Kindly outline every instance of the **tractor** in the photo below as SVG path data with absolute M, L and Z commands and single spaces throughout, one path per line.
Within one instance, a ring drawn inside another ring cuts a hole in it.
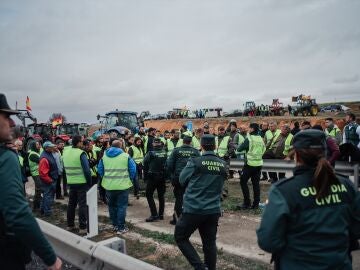
M 244 108 L 243 115 L 246 116 L 256 116 L 257 110 L 256 111 L 256 106 L 254 101 L 247 101 L 244 106 Z
M 292 108 L 292 109 L 294 116 L 298 116 L 300 114 L 303 116 L 315 116 L 317 115 L 319 111 L 319 107 L 315 99 L 312 99 L 310 95 L 308 96 L 301 94 L 302 95 L 292 97 L 292 102 L 296 103 Z
M 76 123 L 63 123 L 56 126 L 56 135 L 54 139 L 55 142 L 58 139 L 62 139 L 65 143 L 69 141 L 74 135 L 80 135 L 79 128 L 80 124 Z
M 95 137 L 105 133 L 109 134 L 113 138 L 117 138 L 123 136 L 127 132 L 131 131 L 132 133 L 136 133 L 139 125 L 137 116 L 137 112 L 114 110 L 116 111 L 111 111 L 107 113 L 103 116 L 97 115 L 97 119 L 103 118 L 104 119 L 101 123 L 101 129 L 95 133 Z
M 269 112 L 270 116 L 283 116 L 285 112 L 285 110 L 282 102 L 279 102 L 279 99 L 273 99 L 272 105 L 270 105 L 270 110 Z

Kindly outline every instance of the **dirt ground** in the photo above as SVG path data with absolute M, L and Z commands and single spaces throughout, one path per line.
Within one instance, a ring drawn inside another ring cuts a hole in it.
M 261 219 L 261 210 L 253 211 L 235 211 L 236 204 L 242 203 L 242 196 L 239 185 L 239 179 L 233 179 L 228 182 L 229 193 L 228 197 L 222 204 L 224 211 L 219 223 L 217 242 L 219 253 L 219 265 L 218 269 L 270 269 L 270 255 L 261 250 L 257 245 L 256 230 Z M 146 223 L 145 220 L 150 214 L 146 199 L 142 196 L 138 201 L 135 197 L 130 196 L 130 205 L 127 212 L 127 222 L 129 222 L 130 232 L 124 235 L 127 242 L 128 254 L 132 256 L 156 265 L 165 269 L 190 269 L 185 259 L 179 252 L 176 246 L 173 238 L 174 226 L 169 224 L 173 211 L 173 198 L 171 189 L 169 186 L 166 194 L 165 220 L 152 223 Z M 109 227 L 108 211 L 105 205 L 99 203 L 100 240 L 115 236 Z M 56 206 L 55 217 L 48 221 L 58 226 L 66 228 L 66 200 L 58 200 Z M 266 182 L 261 182 L 261 200 L 263 203 L 266 199 L 270 184 Z M 360 252 L 353 252 L 354 265 L 354 269 L 360 269 Z M 201 242 L 198 234 L 194 234 L 191 239 L 193 243 L 197 244 L 199 251 Z M 33 194 L 33 182 L 31 179 L 27 185 L 27 194 Z M 253 189 L 249 183 L 250 190 Z

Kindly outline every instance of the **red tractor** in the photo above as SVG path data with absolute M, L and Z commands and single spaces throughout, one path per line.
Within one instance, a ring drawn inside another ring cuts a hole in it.
M 283 107 L 283 103 L 278 101 L 280 100 L 278 99 L 273 99 L 272 105 L 270 105 L 270 110 L 269 112 L 270 116 L 283 116 L 285 112 L 285 108 Z

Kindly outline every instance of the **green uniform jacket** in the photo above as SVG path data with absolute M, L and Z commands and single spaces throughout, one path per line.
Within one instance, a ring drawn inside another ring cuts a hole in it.
M 172 180 L 178 180 L 180 174 L 183 169 L 186 165 L 190 157 L 196 157 L 200 156 L 200 152 L 196 149 L 189 145 L 183 145 L 178 148 L 175 148 L 172 152 L 170 156 L 167 160 L 166 166 L 168 174 L 172 176 Z
M 24 194 L 24 190 L 18 158 L 16 154 L 7 148 L 1 147 L 0 152 L 0 232 L 5 229 L 5 234 L 8 235 L 5 240 L 7 242 L 10 238 L 20 243 L 18 247 L 20 253 L 21 251 L 21 245 L 25 246 L 31 249 L 49 266 L 55 263 L 56 257 L 54 251 L 49 243 L 43 235 L 32 213 Z M 0 235 L 0 241 L 4 241 L 2 239 L 3 235 Z M 1 254 L 5 254 L 6 253 L 0 249 Z
M 269 199 L 264 211 L 260 226 L 257 232 L 259 246 L 264 250 L 271 253 L 277 258 L 281 269 L 301 270 L 306 269 L 352 269 L 349 253 L 350 234 L 352 239 L 360 239 L 360 196 L 351 182 L 347 178 L 338 175 L 340 184 L 332 185 L 330 195 L 320 200 L 316 199 L 316 191 L 312 184 L 312 178 L 314 174 L 315 168 L 300 166 L 295 169 L 293 177 L 274 184 L 270 190 Z
M 167 155 L 164 149 L 162 147 L 160 148 L 154 148 L 154 150 L 149 152 L 145 155 L 144 162 L 144 180 L 148 181 L 149 177 L 149 174 L 161 174 L 165 177 L 165 170 Z
M 221 196 L 224 182 L 227 176 L 226 169 L 226 162 L 216 156 L 216 154 L 212 151 L 207 152 L 203 152 L 202 156 L 194 158 L 190 158 L 186 166 L 180 174 L 179 179 L 180 184 L 186 188 L 183 203 L 183 213 L 188 213 L 204 215 L 221 213 Z

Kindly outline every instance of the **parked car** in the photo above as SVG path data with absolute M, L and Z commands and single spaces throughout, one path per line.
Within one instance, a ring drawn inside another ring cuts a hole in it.
M 332 104 L 321 108 L 321 112 L 337 112 L 342 111 L 342 107 L 341 106 L 343 105 L 337 104 Z

